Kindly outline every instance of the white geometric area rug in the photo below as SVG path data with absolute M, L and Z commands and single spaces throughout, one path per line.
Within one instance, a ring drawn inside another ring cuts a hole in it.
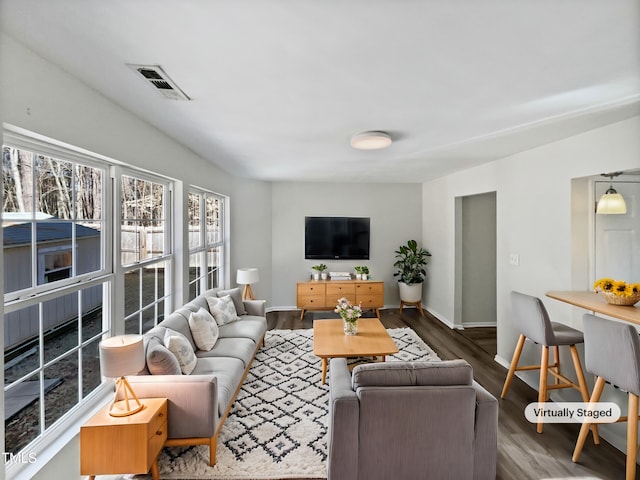
M 165 448 L 159 458 L 160 479 L 222 479 L 245 480 L 272 479 L 326 479 L 327 446 L 326 441 L 329 386 L 321 384 L 321 360 L 313 354 L 313 329 L 300 330 L 271 330 L 266 333 L 265 346 L 259 350 L 229 415 L 219 433 L 216 466 L 208 466 L 209 453 L 208 446 L 178 447 Z M 391 361 L 440 360 L 410 327 L 387 330 L 398 346 L 399 353 L 385 359 Z M 123 478 L 148 479 L 150 475 L 123 476 Z

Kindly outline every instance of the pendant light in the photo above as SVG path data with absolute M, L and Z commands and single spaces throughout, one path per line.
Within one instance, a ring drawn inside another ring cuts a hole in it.
M 621 194 L 620 194 L 610 185 L 609 189 L 602 195 L 597 204 L 596 213 L 599 214 L 625 214 L 627 210 L 625 201 Z M 622 172 L 613 172 L 615 173 L 601 174 L 601 175 L 612 179 L 617 176 L 622 174 Z

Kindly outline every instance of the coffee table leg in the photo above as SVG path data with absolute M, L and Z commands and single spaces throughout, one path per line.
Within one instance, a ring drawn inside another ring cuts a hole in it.
M 326 382 L 326 374 L 327 370 L 328 360 L 326 357 L 322 357 L 322 374 L 321 381 L 322 379 L 322 384 L 325 384 Z

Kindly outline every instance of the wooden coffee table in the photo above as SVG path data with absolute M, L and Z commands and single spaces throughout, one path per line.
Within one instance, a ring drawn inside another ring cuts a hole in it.
M 398 348 L 378 318 L 359 318 L 357 335 L 350 336 L 343 333 L 343 319 L 318 319 L 313 322 L 314 337 L 313 344 L 313 353 L 322 359 L 322 384 L 326 383 L 326 375 L 329 358 L 368 357 L 376 357 L 381 356 L 384 362 L 384 356 L 398 353 Z

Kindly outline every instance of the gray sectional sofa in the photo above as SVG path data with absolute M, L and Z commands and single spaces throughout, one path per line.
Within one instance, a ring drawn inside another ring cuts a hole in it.
M 136 376 L 129 377 L 129 381 L 139 398 L 163 397 L 168 399 L 168 435 L 167 446 L 206 444 L 210 446 L 210 464 L 215 465 L 217 437 L 221 427 L 228 414 L 258 350 L 262 344 L 267 330 L 264 301 L 242 300 L 238 289 L 227 291 L 215 289 L 205 292 L 177 310 L 144 335 L 148 367 Z M 231 292 L 239 316 L 238 320 L 219 326 L 219 337 L 210 351 L 199 350 L 192 335 L 188 320 L 192 312 L 197 312 L 202 308 L 210 311 L 206 296 L 217 297 Z M 173 371 L 171 364 L 176 358 L 165 357 L 162 345 L 167 328 L 180 333 L 191 343 L 197 360 L 195 367 L 189 374 Z M 163 369 L 172 373 L 162 375 Z

